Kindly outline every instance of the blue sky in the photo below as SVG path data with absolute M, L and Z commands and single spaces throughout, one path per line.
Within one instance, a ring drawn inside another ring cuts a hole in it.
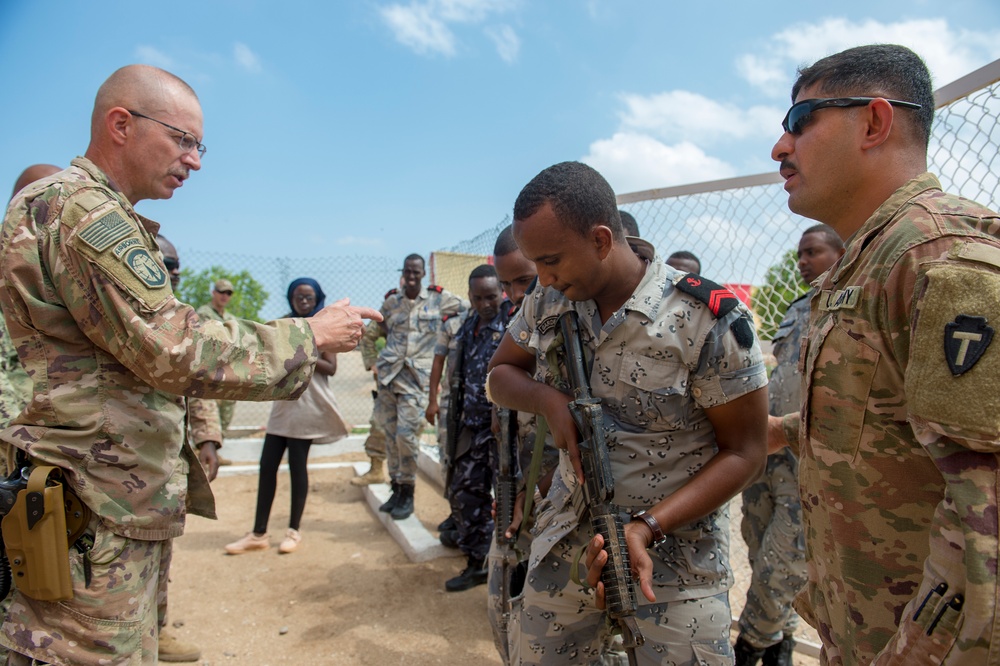
M 11 184 L 24 166 L 38 161 L 64 165 L 86 149 L 93 93 L 114 68 L 137 61 L 161 66 L 184 78 L 198 91 L 205 112 L 204 165 L 169 201 L 140 203 L 139 211 L 157 220 L 180 250 L 216 250 L 244 255 L 303 257 L 370 255 L 396 257 L 448 247 L 498 223 L 509 212 L 520 188 L 541 169 L 560 160 L 581 159 L 600 169 L 619 193 L 773 170 L 769 152 L 788 104 L 788 90 L 795 67 L 854 44 L 881 41 L 906 43 L 927 58 L 938 86 L 1000 57 L 1000 4 L 996 0 L 806 3 L 770 2 L 690 3 L 619 0 L 532 2 L 525 0 L 365 0 L 316 3 L 223 0 L 167 3 L 0 0 L 0 79 L 4 92 L 0 121 L 5 129 L 0 158 L 0 182 Z

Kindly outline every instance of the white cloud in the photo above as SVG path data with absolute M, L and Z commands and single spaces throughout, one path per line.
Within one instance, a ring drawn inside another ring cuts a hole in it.
M 486 29 L 486 34 L 494 41 L 498 53 L 503 60 L 508 63 L 513 63 L 517 58 L 520 48 L 520 39 L 513 29 L 508 25 L 503 25 L 496 27 L 490 27 Z
M 830 18 L 814 24 L 796 24 L 772 36 L 765 51 L 759 54 L 745 54 L 737 59 L 736 68 L 749 83 L 771 95 L 787 96 L 797 67 L 853 46 L 874 43 L 896 43 L 910 47 L 926 61 L 935 81 L 935 87 L 941 87 L 1000 56 L 1000 31 L 978 31 L 952 28 L 946 19 L 925 19 L 885 23 L 870 19 L 856 22 L 841 18 Z
M 135 53 L 137 59 L 140 63 L 151 65 L 165 69 L 171 69 L 174 65 L 172 58 L 154 47 L 147 45 L 140 45 L 136 47 Z
M 731 177 L 735 175 L 735 169 L 724 161 L 706 154 L 701 148 L 688 141 L 682 141 L 675 145 L 667 145 L 647 135 L 627 132 L 617 132 L 609 139 L 601 139 L 590 144 L 590 153 L 581 159 L 600 172 L 608 181 L 616 192 L 621 193 Z
M 620 115 L 623 128 L 647 132 L 666 140 L 695 140 L 700 143 L 735 138 L 739 139 L 773 133 L 773 129 L 785 111 L 776 107 L 755 106 L 747 109 L 731 104 L 718 102 L 699 94 L 682 90 L 677 90 L 646 96 L 630 94 L 621 95 L 626 108 Z
M 457 38 L 450 26 L 461 24 L 479 24 L 486 20 L 490 15 L 504 13 L 516 6 L 516 0 L 415 0 L 407 4 L 392 4 L 378 9 L 382 18 L 392 31 L 396 40 L 419 54 L 439 54 L 453 57 L 457 51 Z M 494 42 L 501 57 L 509 63 L 516 58 L 520 45 L 520 41 L 513 29 L 506 25 L 485 31 Z
M 261 69 L 261 65 L 258 56 L 245 44 L 237 41 L 234 45 L 233 54 L 236 61 L 242 68 L 252 73 L 258 73 Z

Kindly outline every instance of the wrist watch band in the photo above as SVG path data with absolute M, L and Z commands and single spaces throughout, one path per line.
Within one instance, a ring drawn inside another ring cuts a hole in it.
M 657 520 L 645 510 L 641 510 L 632 515 L 632 521 L 639 520 L 645 523 L 650 529 L 653 536 L 652 541 L 649 547 L 657 546 L 661 544 L 666 540 L 666 536 L 663 532 Z

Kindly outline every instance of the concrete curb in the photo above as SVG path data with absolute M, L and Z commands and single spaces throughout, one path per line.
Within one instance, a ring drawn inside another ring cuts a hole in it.
M 438 538 L 432 535 L 414 515 L 401 521 L 393 520 L 389 514 L 378 511 L 379 507 L 390 498 L 391 490 L 389 484 L 373 484 L 363 487 L 364 496 L 375 517 L 379 520 L 412 562 L 419 563 L 443 557 L 454 557 L 460 554 L 457 550 L 448 548 L 441 544 Z M 356 473 L 359 477 L 368 471 L 370 465 L 366 462 L 353 464 Z

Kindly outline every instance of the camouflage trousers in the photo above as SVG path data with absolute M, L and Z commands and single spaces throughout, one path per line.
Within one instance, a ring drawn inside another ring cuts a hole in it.
M 119 536 L 104 527 L 96 515 L 89 526 L 95 537 L 94 546 L 89 555 L 91 574 L 89 585 L 84 580 L 83 554 L 70 547 L 70 568 L 73 585 L 73 598 L 67 601 L 51 602 L 34 600 L 15 590 L 0 635 L 0 642 L 13 652 L 45 662 L 92 666 L 111 664 L 135 666 L 157 662 L 158 622 L 165 621 L 167 582 L 172 551 L 172 540 L 144 541 Z
M 740 632 L 748 642 L 756 647 L 767 647 L 781 641 L 784 634 L 793 634 L 798 624 L 798 617 L 791 604 L 808 580 L 798 479 L 798 466 L 796 456 L 787 447 L 768 457 L 765 472 L 760 479 L 743 491 L 743 517 L 741 531 L 748 548 L 752 574 L 745 607 L 739 619 Z
M 364 443 L 364 450 L 368 457 L 386 459 L 386 434 L 374 412 L 370 421 L 370 428 L 369 433 Z
M 235 409 L 236 401 L 230 400 L 216 400 L 219 413 L 220 427 L 223 433 L 227 431 L 233 419 Z
M 415 485 L 420 436 L 423 429 L 424 415 L 428 402 L 427 394 L 396 393 L 392 385 L 380 387 L 375 409 L 375 417 L 383 426 L 386 438 L 386 450 L 389 473 L 392 480 L 405 485 Z
M 557 472 L 547 498 L 539 504 L 519 622 L 512 629 L 520 634 L 515 663 L 551 666 L 626 664 L 625 657 L 615 646 L 616 636 L 605 612 L 596 608 L 592 590 L 572 582 L 571 571 L 578 552 L 588 542 L 591 535 L 589 528 L 581 528 L 570 493 Z M 735 657 L 729 640 L 730 616 L 728 592 L 711 596 L 649 603 L 640 595 L 636 619 L 646 643 L 636 650 L 637 663 L 645 666 L 668 664 L 683 665 L 731 665 Z M 586 576 L 581 562 L 580 581 Z
M 456 524 L 458 532 L 458 546 L 463 553 L 477 559 L 485 559 L 488 554 L 494 531 L 494 522 L 492 516 L 492 493 L 493 468 L 491 462 L 491 448 L 495 446 L 495 439 L 488 424 L 483 430 L 474 430 L 464 425 L 459 435 L 458 458 L 452 462 L 453 471 L 449 492 L 451 515 Z
M 508 556 L 508 579 L 504 578 L 504 564 L 505 556 L 499 547 L 494 530 L 491 540 L 488 561 L 487 593 L 488 597 L 487 614 L 492 631 L 496 648 L 504 666 L 519 663 L 511 656 L 517 654 L 516 646 L 519 640 L 519 616 L 522 606 L 526 561 L 519 561 L 521 553 L 517 551 Z M 502 588 L 505 583 L 509 586 L 505 595 Z

